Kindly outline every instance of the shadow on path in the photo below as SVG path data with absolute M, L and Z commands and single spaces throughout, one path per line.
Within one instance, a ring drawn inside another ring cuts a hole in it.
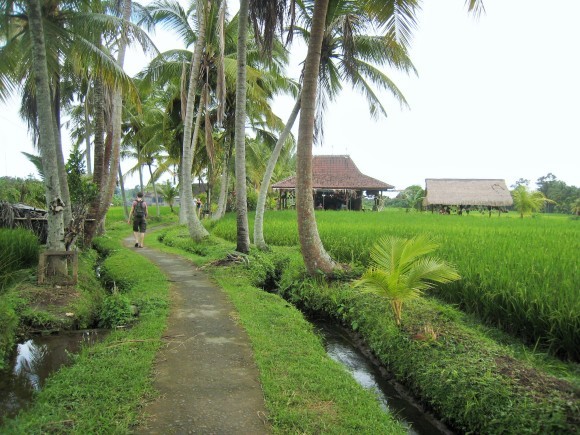
M 159 398 L 144 407 L 145 420 L 134 432 L 142 434 L 175 434 L 192 433 L 215 434 L 264 434 L 271 433 L 266 418 L 263 394 L 248 337 L 242 327 L 234 321 L 236 314 L 235 309 L 224 292 L 209 280 L 207 275 L 190 262 L 176 255 L 160 252 L 146 247 L 137 251 L 148 258 L 164 272 L 171 283 L 171 308 L 167 330 L 163 338 L 164 343 L 156 358 L 154 377 L 154 386 L 159 393 Z M 126 238 L 125 245 L 133 249 L 133 238 Z

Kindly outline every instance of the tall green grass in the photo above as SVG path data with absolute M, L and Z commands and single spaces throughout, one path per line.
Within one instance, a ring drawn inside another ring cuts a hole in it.
M 20 269 L 27 268 L 34 266 L 38 263 L 39 251 L 39 243 L 36 236 L 31 231 L 23 229 L 0 229 L 0 290 L 2 290 L 11 279 L 14 273 Z
M 463 280 L 439 289 L 436 295 L 447 301 L 458 305 L 467 312 L 474 313 L 487 323 L 496 325 L 532 344 L 537 344 L 555 354 L 576 361 L 580 361 L 580 275 L 578 271 L 578 254 L 580 250 L 580 223 L 561 216 L 546 216 L 524 219 L 504 215 L 491 217 L 476 215 L 462 216 L 396 212 L 368 213 L 317 211 L 318 228 L 325 247 L 337 261 L 367 264 L 371 247 L 378 238 L 387 235 L 408 237 L 420 234 L 428 234 L 440 244 L 438 255 L 457 266 Z M 265 219 L 265 239 L 269 244 L 290 246 L 298 244 L 296 213 L 292 211 L 266 213 Z M 211 228 L 215 235 L 233 241 L 236 236 L 235 216 L 228 216 Z

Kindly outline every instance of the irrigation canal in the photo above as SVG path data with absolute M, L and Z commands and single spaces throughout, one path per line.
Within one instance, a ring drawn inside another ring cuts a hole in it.
M 6 369 L 0 371 L 0 426 L 5 418 L 15 416 L 18 412 L 31 404 L 35 393 L 43 387 L 48 377 L 62 366 L 72 363 L 72 355 L 79 352 L 82 346 L 89 346 L 103 339 L 109 331 L 105 330 L 80 330 L 50 335 L 35 335 L 17 344 L 14 354 L 8 363 Z
M 425 412 L 405 391 L 402 387 L 389 379 L 383 371 L 368 359 L 358 347 L 349 333 L 339 326 L 327 320 L 316 318 L 309 318 L 323 339 L 327 353 L 331 358 L 344 366 L 361 386 L 374 392 L 384 410 L 391 413 L 406 426 L 410 435 L 434 435 L 443 434 L 447 435 L 454 434 L 444 424 L 436 419 L 430 414 Z
M 35 393 L 43 387 L 47 378 L 62 366 L 71 364 L 71 355 L 78 352 L 82 346 L 89 346 L 104 338 L 108 331 L 104 330 L 85 330 L 49 335 L 37 335 L 19 343 L 7 369 L 0 371 L 0 426 L 4 418 L 11 417 L 31 404 Z M 310 319 L 318 332 L 323 338 L 328 355 L 346 368 L 360 385 L 373 391 L 385 412 L 392 412 L 408 429 L 410 435 L 434 434 L 453 434 L 443 424 L 424 411 L 416 404 L 374 364 L 364 355 L 348 332 L 331 322 L 319 319 Z

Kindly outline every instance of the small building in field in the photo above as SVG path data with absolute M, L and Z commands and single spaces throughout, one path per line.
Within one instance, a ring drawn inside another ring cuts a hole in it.
M 394 186 L 361 173 L 349 155 L 318 155 L 313 157 L 312 165 L 313 191 L 314 204 L 317 209 L 336 210 L 363 210 L 363 196 L 374 196 L 376 206 L 382 197 L 382 193 L 394 188 Z M 273 189 L 279 191 L 279 209 L 292 208 L 295 203 L 296 176 L 292 176 L 273 185 Z
M 436 210 L 442 213 L 448 213 L 451 207 L 457 208 L 457 212 L 460 214 L 464 211 L 468 212 L 474 209 L 486 209 L 490 211 L 494 209 L 502 211 L 513 205 L 513 200 L 510 192 L 506 185 L 505 180 L 499 179 L 425 179 L 426 193 L 423 203 L 424 207 L 430 207 L 432 211 Z

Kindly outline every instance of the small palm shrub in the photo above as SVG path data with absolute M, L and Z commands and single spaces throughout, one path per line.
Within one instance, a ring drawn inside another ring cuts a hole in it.
M 420 297 L 423 291 L 433 288 L 436 283 L 446 283 L 461 279 L 454 267 L 439 259 L 427 256 L 436 250 L 438 246 L 423 236 L 418 236 L 410 239 L 391 237 L 382 238 L 376 243 L 370 253 L 370 268 L 365 271 L 360 279 L 355 282 L 355 287 L 359 288 L 364 292 L 374 293 L 387 299 L 391 305 L 397 325 L 401 323 L 402 310 L 404 302 Z

